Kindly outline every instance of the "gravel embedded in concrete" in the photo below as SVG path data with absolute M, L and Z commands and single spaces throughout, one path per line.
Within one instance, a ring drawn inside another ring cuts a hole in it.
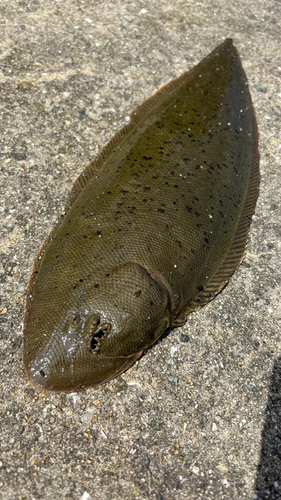
M 123 499 L 276 499 L 281 497 L 280 384 L 280 318 L 280 191 L 281 48 L 280 4 L 272 0 L 228 3 L 221 0 L 205 2 L 157 0 L 153 2 L 133 1 L 65 1 L 11 0 L 0 5 L 0 91 L 1 239 L 0 282 L 1 286 L 0 323 L 1 356 L 0 499 Z M 38 393 L 27 383 L 22 364 L 22 327 L 26 286 L 35 253 L 60 215 L 74 180 L 116 132 L 128 121 L 131 112 L 160 87 L 196 64 L 227 37 L 232 37 L 241 57 L 249 82 L 260 130 L 261 176 L 260 195 L 252 225 L 246 258 L 225 289 L 213 302 L 189 316 L 185 326 L 171 331 L 122 376 L 98 388 L 71 394 Z

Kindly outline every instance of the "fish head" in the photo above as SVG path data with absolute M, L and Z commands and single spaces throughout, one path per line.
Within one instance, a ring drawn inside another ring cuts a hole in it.
M 157 340 L 170 324 L 170 306 L 169 295 L 166 288 L 153 279 L 143 267 L 135 263 L 115 267 L 102 278 L 99 283 L 86 282 L 66 301 L 58 308 L 59 313 L 52 315 L 43 313 L 41 309 L 48 310 L 48 293 L 43 305 L 41 295 L 37 298 L 35 292 L 25 322 L 24 345 L 24 362 L 26 371 L 33 386 L 39 390 L 64 391 L 74 391 L 97 385 L 113 378 L 128 368 L 142 353 L 144 349 Z

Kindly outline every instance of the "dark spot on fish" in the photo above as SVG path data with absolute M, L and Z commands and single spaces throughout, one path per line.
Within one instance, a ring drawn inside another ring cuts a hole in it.
M 203 286 L 198 286 L 198 290 L 201 291 L 203 291 Z
M 45 377 L 45 372 L 42 370 L 39 371 L 39 372 L 42 377 Z

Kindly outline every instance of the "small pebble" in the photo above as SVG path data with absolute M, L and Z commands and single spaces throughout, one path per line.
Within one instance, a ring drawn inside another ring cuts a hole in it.
M 190 336 L 186 334 L 181 334 L 181 342 L 186 343 L 190 341 Z

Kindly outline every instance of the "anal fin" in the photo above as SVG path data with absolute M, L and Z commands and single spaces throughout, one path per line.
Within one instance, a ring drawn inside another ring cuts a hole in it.
M 188 306 L 184 313 L 175 319 L 171 326 L 180 326 L 184 324 L 189 313 L 196 311 L 213 299 L 226 285 L 232 275 L 239 266 L 244 258 L 247 246 L 249 229 L 254 212 L 259 191 L 260 172 L 259 167 L 258 134 L 255 116 L 253 111 L 252 126 L 252 131 L 253 137 L 251 161 L 251 171 L 248 183 L 248 189 L 243 209 L 239 221 L 236 232 L 228 252 L 220 268 L 204 289 Z

